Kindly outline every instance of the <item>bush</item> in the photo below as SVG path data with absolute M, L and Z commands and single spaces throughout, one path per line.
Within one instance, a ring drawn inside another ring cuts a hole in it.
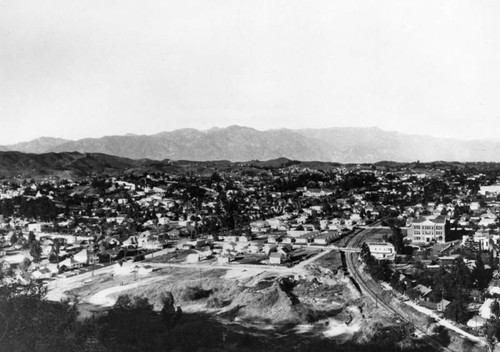
M 182 295 L 182 300 L 187 301 L 194 301 L 209 297 L 212 294 L 212 290 L 206 290 L 201 287 L 202 286 L 198 286 L 190 287 L 192 286 L 187 286 L 184 291 Z

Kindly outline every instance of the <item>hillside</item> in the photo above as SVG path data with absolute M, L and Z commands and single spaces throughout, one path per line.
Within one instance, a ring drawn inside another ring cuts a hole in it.
M 44 137 L 32 141 L 6 146 L 0 146 L 0 150 L 7 150 L 34 153 L 64 152 L 101 153 L 132 159 L 173 160 L 195 160 L 199 161 L 220 160 L 238 161 L 263 160 L 286 158 L 291 160 L 336 162 L 343 163 L 371 163 L 385 160 L 401 162 L 409 162 L 418 160 L 425 162 L 440 160 L 465 162 L 470 161 L 500 161 L 500 141 L 468 141 L 412 135 L 386 131 L 376 128 L 338 128 L 291 130 L 287 129 L 261 131 L 247 127 L 232 126 L 225 128 L 213 128 L 209 130 L 184 129 L 150 135 L 139 135 L 107 136 L 100 138 L 89 138 L 73 141 Z

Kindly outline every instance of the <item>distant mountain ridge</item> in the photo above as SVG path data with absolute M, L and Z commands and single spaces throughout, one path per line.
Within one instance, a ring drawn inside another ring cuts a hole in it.
M 99 138 L 87 138 L 74 141 L 57 138 L 43 137 L 27 142 L 4 146 L 0 146 L 0 150 L 31 153 L 71 152 L 108 154 L 131 159 L 176 160 L 196 160 L 200 161 L 219 160 L 239 161 L 276 159 L 282 157 L 294 160 L 309 161 L 322 161 L 346 163 L 370 163 L 386 160 L 401 162 L 446 160 L 451 161 L 500 161 L 500 141 L 469 141 L 412 135 L 382 130 L 374 127 L 366 128 L 340 127 L 320 129 L 280 129 L 261 131 L 252 128 L 239 126 L 232 126 L 225 128 L 214 128 L 203 131 L 192 129 L 182 129 L 150 135 L 141 135 L 129 134 L 121 136 L 107 136 Z

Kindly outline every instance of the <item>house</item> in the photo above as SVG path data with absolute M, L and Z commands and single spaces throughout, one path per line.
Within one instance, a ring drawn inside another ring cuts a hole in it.
M 82 249 L 81 251 L 77 253 L 73 256 L 73 260 L 84 265 L 90 265 L 94 264 L 98 262 L 98 258 L 96 255 L 92 254 L 91 255 L 88 249 Z
M 286 236 L 288 237 L 284 237 L 282 241 L 282 243 L 292 244 L 295 243 L 295 239 L 294 237 L 290 237 Z
M 138 237 L 134 235 L 132 235 L 122 243 L 122 247 L 124 246 L 128 247 L 129 246 L 137 246 L 138 242 Z
M 193 254 L 188 254 L 186 258 L 186 262 L 189 263 L 196 263 L 200 261 L 201 260 L 200 255 L 199 253 L 191 253 Z
M 269 236 L 268 237 L 268 243 L 276 243 L 280 242 L 283 236 L 281 235 L 271 235 Z
M 200 250 L 195 250 L 199 255 L 199 260 L 203 260 L 209 258 L 213 255 L 213 253 L 209 246 L 205 246 L 200 248 L 198 249 Z
M 330 189 L 320 189 L 312 188 L 314 189 L 310 189 L 304 192 L 304 196 L 307 197 L 319 197 L 331 195 L 334 192 Z
M 283 263 L 284 259 L 284 255 L 280 252 L 271 252 L 269 256 L 269 264 L 274 265 L 279 265 Z
M 32 223 L 27 225 L 28 232 L 39 233 L 43 232 L 42 231 L 42 224 L 40 223 Z
M 395 258 L 396 253 L 395 248 L 393 244 L 388 242 L 367 242 L 367 244 L 370 250 L 371 255 L 376 259 L 383 260 L 394 260 Z
M 306 245 L 312 242 L 316 236 L 317 237 L 319 234 L 319 232 L 315 231 L 310 231 L 312 232 L 307 232 L 303 234 L 294 239 L 296 240 L 295 243 L 299 245 Z
M 289 260 L 290 256 L 290 247 L 286 246 L 281 246 L 283 247 L 278 248 L 276 252 L 273 252 L 269 254 L 269 263 L 272 264 L 281 264 L 284 262 Z
M 500 194 L 500 185 L 496 184 L 497 185 L 481 186 L 480 185 L 480 189 L 478 193 L 484 196 L 487 195 L 498 196 L 496 195 Z
M 483 328 L 487 321 L 488 320 L 484 318 L 477 314 L 467 322 L 467 326 L 475 330 Z
M 329 232 L 325 232 L 320 234 L 314 238 L 314 244 L 317 245 L 327 245 L 334 241 L 335 239 L 339 238 L 339 234 L 337 232 L 333 232 L 331 231 Z
M 225 264 L 229 263 L 232 259 L 231 255 L 229 254 L 222 254 L 217 257 L 217 260 L 219 264 Z
M 51 278 L 53 274 L 52 271 L 47 268 L 39 268 L 39 269 L 32 272 L 32 274 L 31 274 L 33 279 L 38 280 L 50 279 Z
M 62 271 L 72 270 L 77 269 L 83 267 L 84 264 L 75 260 L 72 258 L 66 258 L 66 259 L 59 263 L 59 265 Z
M 258 253 L 262 251 L 264 246 L 260 243 L 251 243 L 248 248 L 248 250 L 250 253 L 254 253 L 254 254 Z
M 445 311 L 448 306 L 451 302 L 447 300 L 443 299 L 441 301 L 437 302 L 437 310 L 443 312 Z
M 247 243 L 251 241 L 251 236 L 245 235 L 240 235 L 242 236 L 238 236 L 238 242 L 240 242 Z
M 277 244 L 271 243 L 266 243 L 263 248 L 263 252 L 267 255 L 272 252 L 276 249 L 277 249 Z
M 496 299 L 492 298 L 487 298 L 484 302 L 479 309 L 479 315 L 483 318 L 485 319 L 489 319 L 490 318 L 492 314 L 491 310 L 491 306 L 493 302 Z
M 432 289 L 425 286 L 421 284 L 419 284 L 413 288 L 419 294 L 420 298 L 420 300 L 428 301 L 429 299 L 429 297 L 428 297 L 432 291 Z
M 454 265 L 456 261 L 460 256 L 459 254 L 453 254 L 453 255 L 437 257 L 440 263 L 440 265 L 447 266 Z

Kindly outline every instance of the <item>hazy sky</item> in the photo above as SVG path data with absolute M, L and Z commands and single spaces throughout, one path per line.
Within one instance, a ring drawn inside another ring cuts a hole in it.
M 376 126 L 388 130 L 457 138 L 499 138 L 500 128 L 500 1 L 350 0 L 343 1 L 207 0 L 192 1 L 68 0 L 0 0 L 0 144 L 19 142 L 42 136 L 52 136 L 72 139 L 126 133 L 149 134 L 186 127 L 205 129 L 238 124 L 260 129 L 349 126 Z

